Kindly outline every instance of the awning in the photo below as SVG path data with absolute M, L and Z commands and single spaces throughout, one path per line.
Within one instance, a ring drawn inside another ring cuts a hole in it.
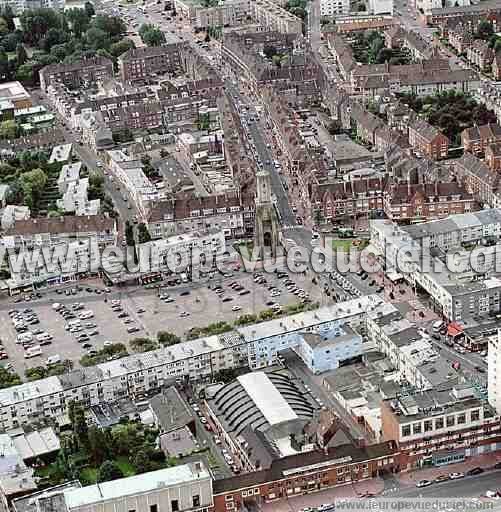
M 460 324 L 456 322 L 453 322 L 448 325 L 447 329 L 447 333 L 448 335 L 453 337 L 463 333 L 464 331 L 464 327 Z

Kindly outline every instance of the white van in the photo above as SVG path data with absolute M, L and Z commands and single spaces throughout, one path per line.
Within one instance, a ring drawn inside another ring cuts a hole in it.
M 28 332 L 20 334 L 17 337 L 16 343 L 21 344 L 27 343 L 32 341 L 33 339 L 33 335 L 31 332 Z
M 36 336 L 36 339 L 38 342 L 49 341 L 53 339 L 52 335 L 46 332 L 45 332 Z
M 434 332 L 438 332 L 443 326 L 443 321 L 439 320 L 433 323 L 432 328 Z
M 24 355 L 24 358 L 30 358 L 38 356 L 42 354 L 42 351 L 40 345 L 36 345 L 27 349 Z
M 61 309 L 62 305 L 59 303 L 54 303 L 53 302 L 52 307 L 55 311 L 59 311 L 57 310 Z
M 57 364 L 61 362 L 61 358 L 60 355 L 56 354 L 57 355 L 49 356 L 47 359 L 46 364 L 49 365 Z

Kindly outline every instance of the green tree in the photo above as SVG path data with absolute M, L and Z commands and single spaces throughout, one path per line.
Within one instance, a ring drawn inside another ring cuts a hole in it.
M 138 474 L 148 472 L 152 470 L 152 465 L 149 454 L 144 450 L 139 450 L 136 454 L 133 459 L 133 464 Z
M 10 77 L 10 68 L 8 56 L 4 48 L 0 46 L 0 79 L 3 80 L 8 80 Z
M 493 26 L 491 22 L 487 20 L 484 20 L 479 23 L 475 37 L 479 39 L 488 40 L 494 34 L 494 30 Z
M 99 482 L 104 482 L 122 478 L 124 477 L 123 473 L 116 463 L 109 460 L 103 462 L 98 471 L 98 478 L 97 478 Z
M 8 371 L 4 367 L 0 367 L 0 389 L 2 389 L 16 385 L 21 384 L 21 379 L 16 373 Z
M 33 62 L 28 62 L 23 65 L 17 68 L 16 75 L 16 79 L 24 83 L 31 84 L 35 81 L 35 70 Z M 0 66 L 1 68 L 1 63 Z
M 181 341 L 180 337 L 170 332 L 164 331 L 159 331 L 157 334 L 157 339 L 159 343 L 165 346 L 168 346 L 176 344 L 181 342 Z
M 71 27 L 73 33 L 78 39 L 89 27 L 90 21 L 90 17 L 84 9 L 74 8 L 65 12 L 65 15 Z
M 144 223 L 140 223 L 137 229 L 138 241 L 140 244 L 148 242 L 151 240 L 151 236 L 148 230 L 146 225 Z
M 16 56 L 17 66 L 21 66 L 27 62 L 28 58 L 28 56 L 23 44 L 21 44 L 21 43 L 17 45 L 16 50 Z
M 14 120 L 6 120 L 0 123 L 0 138 L 5 139 L 13 139 L 17 137 L 19 133 L 19 129 L 18 126 Z
M 31 208 L 35 206 L 47 182 L 47 176 L 43 170 L 39 168 L 25 173 L 21 176 L 20 181 L 21 186 L 25 203 Z
M 107 458 L 111 457 L 111 448 L 108 443 L 108 440 L 103 430 L 95 426 L 93 426 L 88 429 L 88 452 L 92 461 L 95 465 L 99 465 L 103 463 Z
M 111 37 L 119 37 L 123 36 L 127 32 L 127 28 L 125 24 L 121 18 L 105 15 L 97 15 L 91 22 L 92 27 L 94 27 L 107 33 Z
M 150 24 L 143 24 L 140 28 L 138 32 L 143 42 L 148 46 L 160 46 L 166 42 L 165 35 L 158 27 Z
M 125 224 L 125 232 L 126 242 L 128 246 L 134 246 L 135 244 L 133 227 L 131 223 L 127 220 Z
M 109 48 L 110 44 L 110 40 L 109 35 L 104 31 L 100 29 L 95 27 L 91 27 L 86 31 L 85 36 L 86 42 L 89 47 L 94 50 L 103 49 Z
M 7 35 L 10 31 L 7 21 L 2 17 L 0 17 L 0 37 L 3 37 Z
M 90 18 L 95 15 L 95 10 L 93 5 L 91 2 L 87 1 L 84 6 L 84 8 L 88 17 Z
M 277 51 L 275 46 L 271 45 L 267 45 L 265 44 L 263 48 L 263 53 L 268 60 L 270 60 L 272 59 L 274 55 L 277 55 Z
M 22 37 L 19 33 L 15 32 L 16 33 L 10 33 L 6 36 L 3 38 L 1 43 L 6 52 L 12 52 L 16 50 L 18 44 L 22 43 Z
M 133 350 L 137 352 L 147 352 L 158 348 L 155 342 L 150 339 L 145 337 L 137 338 L 131 340 L 130 344 Z
M 79 447 L 87 446 L 88 442 L 88 428 L 83 407 L 82 408 L 81 404 L 75 401 L 71 401 L 68 406 L 68 414 L 72 430 L 78 443 Z
M 393 54 L 393 50 L 386 48 L 381 48 L 377 54 L 376 59 L 376 63 L 384 63 L 388 61 L 392 58 Z
M 329 124 L 328 128 L 327 128 L 329 133 L 332 135 L 333 135 L 337 134 L 341 132 L 342 128 L 341 124 L 336 120 L 332 120 Z
M 117 58 L 118 57 L 130 49 L 135 48 L 135 45 L 133 41 L 129 39 L 125 38 L 120 41 L 116 43 L 113 43 L 110 47 L 110 53 L 113 57 Z

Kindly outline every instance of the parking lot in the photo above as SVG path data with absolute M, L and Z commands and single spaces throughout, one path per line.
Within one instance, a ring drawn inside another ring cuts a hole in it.
M 256 283 L 252 274 L 241 271 L 226 277 L 219 276 L 205 283 L 198 283 L 148 290 L 141 287 L 107 290 L 101 289 L 99 294 L 80 289 L 75 295 L 67 295 L 50 291 L 40 299 L 16 303 L 12 297 L 3 303 L 0 310 L 0 320 L 4 326 L 0 356 L 5 358 L 1 363 L 10 366 L 23 378 L 27 368 L 45 365 L 50 357 L 52 361 L 71 360 L 77 367 L 80 359 L 90 351 L 102 349 L 108 341 L 125 343 L 131 354 L 129 341 L 138 337 L 156 338 L 158 331 L 168 331 L 182 337 L 193 327 L 205 327 L 210 324 L 224 321 L 232 324 L 239 316 L 246 314 L 257 314 L 266 309 L 272 308 L 279 309 L 291 304 L 300 304 L 302 296 L 321 304 L 332 303 L 332 298 L 325 295 L 319 286 L 314 284 L 309 276 L 298 274 L 288 274 L 279 279 L 276 273 L 262 273 L 262 283 Z M 16 332 L 14 320 L 25 324 L 25 328 Z M 285 284 L 288 280 L 296 282 L 287 289 Z M 60 312 L 56 311 L 55 303 L 61 305 Z M 88 318 L 79 319 L 82 314 Z

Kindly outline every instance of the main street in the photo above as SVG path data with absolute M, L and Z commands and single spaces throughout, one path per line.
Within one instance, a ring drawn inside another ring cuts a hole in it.
M 415 487 L 402 487 L 383 497 L 400 498 L 451 498 L 478 497 L 485 494 L 486 490 L 495 490 L 499 489 L 501 482 L 501 471 L 495 470 L 481 475 L 454 480 L 449 480 L 442 483 L 436 483 L 428 487 L 421 488 Z M 416 474 L 416 484 L 419 478 L 419 471 Z M 444 467 L 444 474 L 448 473 L 447 467 Z

